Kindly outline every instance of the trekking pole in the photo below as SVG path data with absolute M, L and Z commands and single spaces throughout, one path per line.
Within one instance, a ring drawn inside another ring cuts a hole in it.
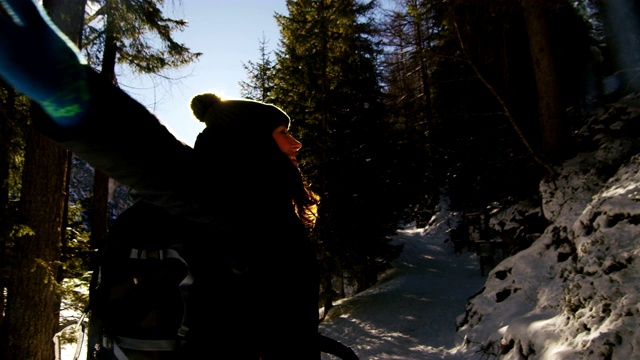
M 55 360 L 61 360 L 61 351 L 60 338 L 62 334 L 69 329 L 77 330 L 76 337 L 76 349 L 74 355 L 73 360 L 78 360 L 80 356 L 81 351 L 84 340 L 85 328 L 84 324 L 84 320 L 86 313 L 83 313 L 79 319 L 77 323 L 73 323 L 65 327 L 60 331 L 54 335 L 53 339 L 55 348 Z

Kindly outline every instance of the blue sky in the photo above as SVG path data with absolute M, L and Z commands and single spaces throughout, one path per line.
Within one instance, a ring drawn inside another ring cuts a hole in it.
M 122 88 L 146 106 L 181 139 L 191 146 L 204 126 L 194 118 L 189 107 L 190 100 L 195 95 L 206 92 L 214 92 L 225 98 L 240 98 L 239 82 L 248 80 L 242 64 L 250 61 L 257 62 L 259 58 L 259 48 L 261 39 L 267 39 L 267 51 L 274 51 L 277 47 L 280 36 L 274 17 L 274 13 L 287 14 L 286 0 L 166 0 L 165 16 L 176 19 L 186 19 L 189 23 L 188 27 L 182 32 L 175 34 L 174 38 L 194 51 L 203 53 L 199 61 L 192 65 L 173 72 L 171 77 L 182 78 L 178 82 L 154 81 L 141 81 L 121 76 L 119 81 Z

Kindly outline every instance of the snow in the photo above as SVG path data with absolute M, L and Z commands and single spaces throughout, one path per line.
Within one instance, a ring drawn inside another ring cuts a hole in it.
M 640 359 L 640 195 L 640 109 L 640 101 L 637 95 L 631 95 L 599 110 L 577 134 L 579 153 L 560 167 L 554 181 L 542 181 L 540 185 L 541 205 L 536 208 L 528 201 L 506 208 L 491 217 L 493 228 L 502 220 L 503 229 L 509 228 L 508 220 L 531 212 L 540 211 L 550 223 L 528 248 L 502 260 L 484 277 L 480 276 L 478 255 L 468 252 L 456 253 L 449 238 L 449 229 L 459 214 L 451 210 L 445 195 L 438 211 L 425 228 L 408 228 L 399 230 L 395 240 L 405 244 L 404 252 L 394 263 L 394 268 L 374 287 L 343 301 L 329 311 L 327 318 L 320 326 L 321 332 L 350 346 L 363 359 L 425 360 L 432 359 L 563 359 Z
M 401 256 L 393 262 L 394 269 L 385 274 L 376 286 L 338 303 L 328 313 L 328 317 L 320 324 L 320 332 L 349 346 L 363 359 L 438 359 L 454 355 L 457 350 L 456 345 L 459 341 L 456 332 L 456 320 L 463 311 L 468 297 L 481 290 L 486 278 L 481 275 L 477 256 L 466 252 L 457 255 L 450 244 L 444 242 L 448 225 L 447 211 L 444 206 L 425 229 L 411 227 L 399 230 L 395 242 L 405 244 Z M 333 359 L 328 355 L 323 355 L 323 359 Z
M 481 275 L 478 254 L 468 251 L 456 252 L 450 238 L 450 229 L 461 221 L 462 214 L 451 209 L 447 196 L 443 194 L 438 209 L 425 227 L 408 226 L 399 230 L 393 241 L 404 244 L 404 251 L 374 287 L 336 303 L 320 326 L 320 332 L 350 346 L 363 360 L 496 359 L 513 360 L 640 359 L 640 194 L 640 115 L 640 99 L 630 96 L 600 109 L 577 134 L 577 155 L 559 167 L 553 181 L 541 181 L 539 203 L 527 201 L 507 206 L 492 215 L 490 225 L 494 228 L 511 229 L 525 214 L 540 213 L 550 222 L 543 232 L 529 234 L 533 241 L 529 247 L 501 260 L 491 271 Z M 72 350 L 67 347 L 63 359 L 72 359 Z M 334 359 L 331 355 L 322 354 L 324 360 Z

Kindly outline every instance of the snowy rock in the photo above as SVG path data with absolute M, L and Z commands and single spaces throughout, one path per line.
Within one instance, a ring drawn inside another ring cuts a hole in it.
M 465 316 L 460 320 L 459 337 L 466 339 L 467 353 L 483 353 L 506 359 L 621 359 L 640 358 L 640 202 L 640 139 L 638 129 L 640 125 L 640 103 L 633 95 L 599 111 L 578 133 L 582 153 L 565 162 L 554 179 L 541 182 L 542 212 L 551 223 L 530 247 L 504 260 L 490 272 L 484 290 L 468 301 Z

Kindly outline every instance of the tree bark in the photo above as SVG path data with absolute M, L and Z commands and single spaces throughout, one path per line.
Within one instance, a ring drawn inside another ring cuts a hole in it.
M 108 176 L 98 169 L 94 169 L 94 175 L 93 192 L 91 212 L 91 244 L 93 248 L 97 248 L 101 247 L 101 241 L 106 237 L 108 230 L 108 223 L 107 219 L 108 215 L 109 185 L 110 180 Z M 101 74 L 116 85 L 115 69 L 117 54 L 117 46 L 113 28 L 116 24 L 114 23 L 113 16 L 110 16 L 111 10 L 113 3 L 107 3 L 106 32 L 102 63 Z
M 567 125 L 560 101 L 560 93 L 555 64 L 551 51 L 551 43 L 545 15 L 545 9 L 552 5 L 552 1 L 546 0 L 542 1 L 536 0 L 521 0 L 529 39 L 530 50 L 537 88 L 539 125 L 541 133 L 541 151 L 550 163 L 556 163 L 564 159 L 570 147 L 570 131 Z
M 67 176 L 67 151 L 56 145 L 31 128 L 27 138 L 20 205 L 20 211 L 33 233 L 16 239 L 13 254 L 13 269 L 7 290 L 7 306 L 4 324 L 7 336 L 5 359 L 49 360 L 54 358 L 54 349 L 52 340 L 58 326 L 59 300 L 57 296 L 57 279 L 65 208 Z
M 3 84 L 2 86 L 7 95 L 4 102 L 0 103 L 0 153 L 2 156 L 0 159 L 0 182 L 1 186 L 0 203 L 0 291 L 0 324 L 0 344 L 6 343 L 6 332 L 4 331 L 3 322 L 5 314 L 6 297 L 4 289 L 8 289 L 10 274 L 10 234 L 13 229 L 13 219 L 14 211 L 10 207 L 10 195 L 11 157 L 23 156 L 20 154 L 15 154 L 16 150 L 11 144 L 17 136 L 14 128 L 16 115 L 16 92 L 12 89 Z M 0 357 L 2 357 L 4 346 L 0 346 Z

